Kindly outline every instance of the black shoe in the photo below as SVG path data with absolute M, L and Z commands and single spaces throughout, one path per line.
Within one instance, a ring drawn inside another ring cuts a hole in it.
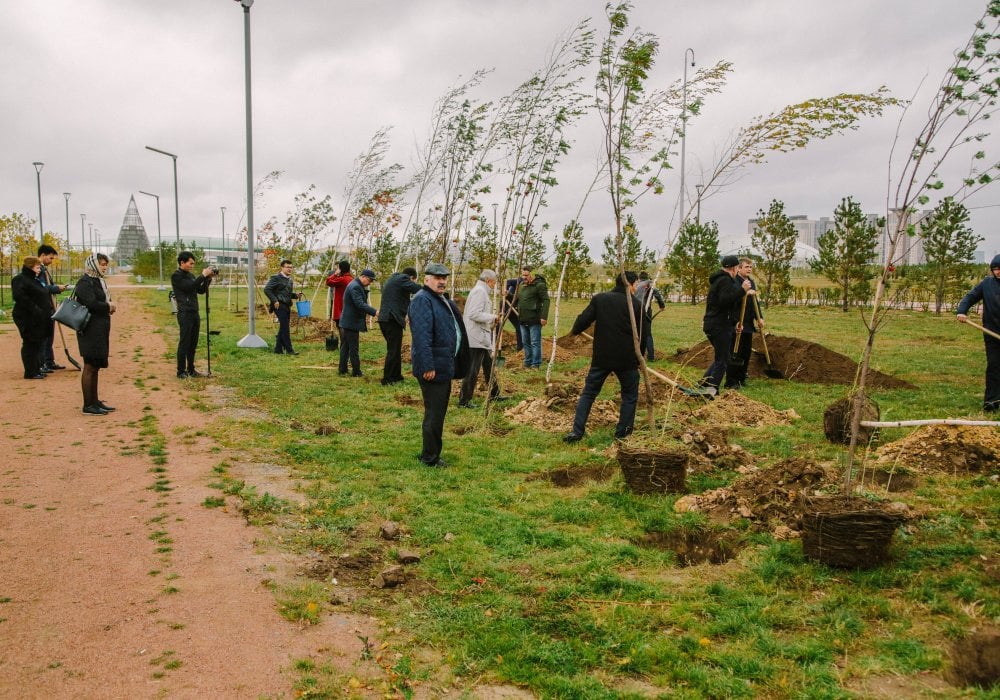
M 344 371 L 338 371 L 338 375 L 341 376 L 348 376 L 348 372 Z
M 572 444 L 580 441 L 584 436 L 573 433 L 569 433 L 562 438 L 563 442 L 568 444 Z
M 478 408 L 478 406 L 470 401 L 460 402 L 458 404 L 459 408 L 474 409 Z
M 350 375 L 353 377 L 360 377 L 364 376 L 362 372 L 354 372 Z
M 511 399 L 511 397 L 506 395 L 497 395 L 490 398 L 491 402 L 502 402 L 507 401 Z
M 187 374 L 188 377 L 204 377 L 205 375 L 201 373 L 196 370 L 192 369 L 193 370 L 188 370 L 186 374 Z
M 189 376 L 187 372 L 180 371 L 182 372 L 177 372 L 177 375 L 176 375 L 178 379 L 185 379 Z
M 289 351 L 285 354 L 294 355 L 299 355 L 300 353 L 296 351 Z
M 634 430 L 630 429 L 622 433 L 616 432 L 614 435 L 614 439 L 619 440 L 623 440 L 630 436 Z
M 46 374 L 40 372 L 34 375 L 24 375 L 24 378 L 33 380 L 44 379 L 46 378 Z
M 1000 411 L 1000 401 L 996 401 L 990 402 L 984 404 L 983 408 L 984 412 L 995 412 Z
M 62 365 L 55 363 L 50 363 L 47 367 L 51 370 L 59 370 L 66 369 L 66 367 Z
M 115 407 L 110 406 L 99 400 L 95 405 L 110 413 L 116 410 Z
M 94 404 L 89 406 L 85 406 L 82 410 L 83 413 L 89 415 L 106 415 L 110 412 L 96 404 Z
M 49 374 L 53 372 L 53 370 L 52 370 L 47 367 L 43 366 L 39 368 L 39 373 L 45 375 Z

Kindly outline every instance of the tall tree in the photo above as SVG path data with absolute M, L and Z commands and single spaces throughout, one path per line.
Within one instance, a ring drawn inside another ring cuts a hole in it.
M 959 294 L 964 288 L 968 265 L 972 262 L 978 243 L 984 240 L 968 227 L 969 213 L 964 204 L 955 201 L 953 197 L 946 197 L 922 223 L 919 234 L 922 239 L 927 262 L 927 272 L 934 296 L 936 314 L 940 314 L 947 297 Z
M 843 312 L 848 311 L 852 303 L 868 299 L 871 293 L 871 280 L 876 276 L 871 264 L 875 261 L 879 232 L 884 224 L 884 218 L 873 225 L 862 211 L 860 204 L 847 196 L 835 210 L 834 228 L 821 235 L 818 240 L 819 257 L 808 260 L 814 272 L 822 275 L 837 285 Z
M 644 246 L 632 215 L 628 214 L 623 229 L 623 239 L 621 245 L 621 258 L 619 258 L 619 248 L 615 237 L 611 235 L 605 237 L 603 241 L 604 247 L 602 258 L 606 274 L 613 278 L 622 270 L 642 271 L 651 266 L 655 261 L 655 253 Z
M 696 222 L 688 221 L 682 226 L 666 262 L 667 267 L 682 296 L 688 296 L 692 304 L 696 304 L 701 296 L 707 292 L 709 285 L 709 277 L 714 270 L 718 268 L 720 259 L 718 226 L 716 222 Z
M 797 231 L 789 218 L 784 212 L 784 203 L 773 199 L 767 212 L 759 209 L 756 225 L 751 237 L 751 244 L 760 254 L 760 258 L 756 265 L 763 282 L 763 301 L 766 306 L 773 301 L 777 303 L 785 303 L 790 295 L 791 289 L 790 273 L 791 261 L 794 256 Z
M 547 267 L 546 272 L 548 279 L 560 279 L 559 287 L 562 298 L 569 298 L 575 294 L 585 291 L 589 287 L 590 276 L 589 269 L 593 262 L 589 248 L 584 241 L 583 234 L 583 227 L 577 221 L 572 221 L 564 227 L 561 237 L 556 240 L 554 244 L 555 259 L 552 265 Z

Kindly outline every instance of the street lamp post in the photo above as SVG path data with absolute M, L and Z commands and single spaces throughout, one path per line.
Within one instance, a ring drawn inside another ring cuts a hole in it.
M 69 225 L 68 203 L 71 196 L 70 192 L 64 192 L 63 195 L 65 199 L 66 230 L 67 254 L 70 260 L 70 273 L 72 273 L 72 265 Z
M 266 342 L 255 333 L 255 300 L 254 296 L 255 274 L 253 200 L 252 134 L 251 60 L 250 27 L 250 9 L 254 0 L 235 0 L 242 5 L 244 15 L 245 103 L 246 137 L 246 174 L 248 238 L 248 334 L 237 342 L 237 347 L 252 348 L 267 348 Z
M 36 178 L 38 198 L 39 220 L 39 240 L 40 244 L 44 243 L 44 231 L 42 219 L 42 203 L 40 185 L 40 173 L 44 167 L 44 163 L 35 161 L 33 165 L 36 170 Z
M 226 241 L 225 218 L 226 206 L 220 206 L 221 216 L 222 244 L 222 257 L 224 261 L 226 258 Z
M 159 275 L 160 281 L 159 290 L 164 290 L 163 263 L 162 253 L 163 253 L 161 237 L 159 195 L 143 191 L 139 191 L 141 194 L 154 197 L 156 201 L 157 217 L 157 235 L 159 259 Z
M 695 67 L 695 57 L 693 49 L 689 48 L 685 50 L 684 59 L 682 92 L 681 135 L 680 187 L 679 221 L 682 227 L 684 223 L 685 177 L 686 126 L 686 98 L 687 80 L 688 54 L 690 53 L 690 63 L 691 67 Z
M 85 274 L 85 267 L 86 259 L 85 252 L 86 248 L 85 223 L 86 216 L 85 212 L 80 214 L 81 220 L 81 254 L 82 258 L 81 267 L 82 267 L 81 274 Z
M 90 222 L 88 222 L 88 229 L 90 244 L 91 249 L 93 253 L 97 253 L 94 243 L 93 224 Z
M 179 218 L 179 210 L 177 176 L 177 160 L 178 156 L 160 149 L 149 146 L 145 146 L 146 149 L 155 152 L 171 157 L 173 161 L 173 175 L 174 183 L 175 205 L 175 219 L 176 239 L 177 249 L 180 253 Z

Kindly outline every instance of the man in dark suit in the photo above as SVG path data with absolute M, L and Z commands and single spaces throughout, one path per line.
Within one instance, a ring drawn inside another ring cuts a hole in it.
M 387 351 L 384 364 L 382 385 L 389 385 L 404 381 L 401 371 L 401 356 L 403 335 L 406 324 L 406 318 L 412 295 L 420 291 L 421 287 L 415 282 L 416 270 L 412 267 L 408 267 L 400 272 L 393 273 L 382 287 L 382 294 L 378 317 L 379 328 L 385 340 Z
M 196 260 L 194 254 L 189 251 L 183 251 L 177 256 L 178 268 L 171 276 L 171 283 L 177 307 L 177 318 L 179 329 L 179 337 L 176 360 L 177 366 L 177 377 L 181 379 L 204 376 L 194 368 L 194 360 L 200 333 L 200 318 L 197 294 L 206 294 L 214 274 L 212 267 L 205 268 L 197 278 L 192 273 Z
M 41 263 L 41 271 L 38 278 L 39 283 L 45 288 L 51 299 L 66 290 L 69 286 L 55 284 L 48 268 L 59 254 L 52 245 L 44 244 L 39 247 L 37 256 Z M 50 319 L 46 324 L 46 336 L 43 340 L 40 357 L 40 366 L 42 373 L 48 373 L 60 369 L 65 369 L 65 365 L 56 364 L 53 349 L 55 322 Z M 52 300 L 53 312 L 56 304 Z

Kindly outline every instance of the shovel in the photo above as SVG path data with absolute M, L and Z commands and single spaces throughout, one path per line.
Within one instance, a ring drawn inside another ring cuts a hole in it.
M 1000 340 L 1000 334 L 997 333 L 973 322 L 966 319 L 965 323 L 979 330 L 985 334 L 989 335 L 996 339 Z
M 738 332 L 737 331 L 732 354 L 728 362 L 728 366 L 741 367 L 745 365 L 745 360 L 737 354 L 738 353 L 742 332 Z M 747 295 L 743 296 L 738 326 L 742 327 L 744 321 L 747 302 Z
M 769 378 L 776 379 L 785 379 L 783 372 L 772 365 L 766 341 L 766 335 L 763 331 L 760 333 L 766 361 L 764 371 L 765 375 Z M 756 317 L 762 320 L 759 304 L 754 294 L 754 301 L 756 312 Z
M 702 387 L 686 387 L 672 379 L 651 368 L 647 364 L 646 369 L 649 374 L 678 390 L 685 395 L 695 397 L 703 398 L 707 400 L 711 400 L 717 395 L 718 391 L 715 387 L 710 386 Z M 582 335 L 593 342 L 593 337 L 585 331 Z

